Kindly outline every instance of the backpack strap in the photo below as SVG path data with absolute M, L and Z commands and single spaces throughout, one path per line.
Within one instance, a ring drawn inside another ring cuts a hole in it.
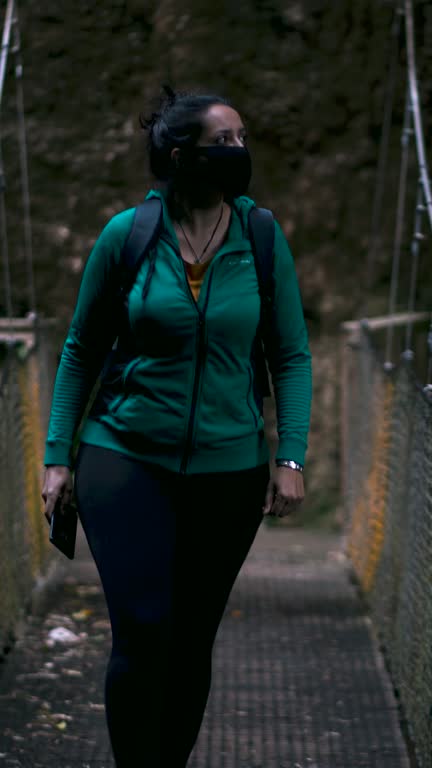
M 251 242 L 258 282 L 261 305 L 261 315 L 259 336 L 256 340 L 255 348 L 258 386 L 261 396 L 270 396 L 270 391 L 265 353 L 263 344 L 267 341 L 266 350 L 270 349 L 270 339 L 269 335 L 272 309 L 273 305 L 273 273 L 275 230 L 273 215 L 271 211 L 263 208 L 254 207 L 250 210 L 248 219 L 249 231 L 249 237 Z
M 249 234 L 253 252 L 258 280 L 261 299 L 264 305 L 270 300 L 272 300 L 272 277 L 274 257 L 274 249 L 275 231 L 273 214 L 270 210 L 262 208 L 254 207 L 250 210 L 248 219 L 249 229 Z
M 138 205 L 135 211 L 131 229 L 122 249 L 121 256 L 121 291 L 122 297 L 126 296 L 132 287 L 138 272 L 146 256 L 156 243 L 160 233 L 162 222 L 162 202 L 157 198 L 153 198 Z
M 121 250 L 120 261 L 120 270 L 118 292 L 118 335 L 113 345 L 112 352 L 106 360 L 103 371 L 104 375 L 115 358 L 115 350 L 127 352 L 130 345 L 129 324 L 127 320 L 127 302 L 129 293 L 134 283 L 139 270 L 144 260 L 157 241 L 162 227 L 162 203 L 157 197 L 144 201 L 136 207 L 130 231 Z

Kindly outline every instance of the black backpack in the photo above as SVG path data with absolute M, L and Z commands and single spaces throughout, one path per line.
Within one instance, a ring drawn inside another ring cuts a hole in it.
M 248 219 L 249 233 L 257 275 L 261 302 L 261 310 L 260 333 L 255 346 L 255 361 L 257 377 L 257 394 L 262 397 L 270 395 L 270 391 L 264 347 L 264 342 L 268 354 L 271 347 L 271 340 L 269 334 L 271 312 L 273 304 L 273 272 L 275 228 L 272 212 L 264 208 L 252 207 Z M 120 298 L 123 303 L 134 283 L 144 259 L 157 242 L 162 224 L 162 202 L 157 198 L 144 201 L 136 207 L 132 226 L 121 252 Z

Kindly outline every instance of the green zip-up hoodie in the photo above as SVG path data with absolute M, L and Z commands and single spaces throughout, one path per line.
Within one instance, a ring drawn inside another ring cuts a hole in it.
M 118 370 L 117 390 L 102 392 L 107 407 L 101 412 L 94 408 L 87 417 L 80 436 L 82 442 L 117 450 L 127 455 L 158 464 L 176 472 L 193 473 L 239 470 L 254 467 L 268 460 L 260 398 L 256 394 L 253 347 L 260 317 L 260 301 L 255 265 L 248 234 L 248 212 L 255 202 L 247 197 L 235 198 L 227 238 L 207 269 L 197 303 L 190 290 L 177 239 L 162 192 L 151 190 L 146 198 L 159 197 L 163 205 L 163 226 L 156 248 L 154 271 L 145 300 L 141 295 L 150 260 L 145 258 L 129 296 L 128 317 L 135 353 Z M 72 466 L 71 451 L 74 438 L 90 394 L 119 330 L 115 301 L 118 286 L 121 249 L 131 229 L 135 208 L 116 214 L 103 229 L 85 265 L 74 315 L 63 348 L 55 383 L 44 463 Z M 281 228 L 276 221 L 274 260 L 274 305 L 272 334 L 275 350 L 271 372 L 277 407 L 279 443 L 277 457 L 304 463 L 310 414 L 311 390 L 311 359 L 293 258 Z

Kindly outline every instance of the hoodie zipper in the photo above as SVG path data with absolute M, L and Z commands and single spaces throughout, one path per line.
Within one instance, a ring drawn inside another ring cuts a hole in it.
M 205 315 L 208 304 L 213 272 L 210 273 L 207 288 L 205 302 L 202 311 L 196 301 L 192 293 L 187 276 L 186 267 L 182 258 L 182 263 L 187 287 L 191 300 L 197 310 L 198 318 L 197 348 L 192 397 L 186 437 L 186 442 L 180 468 L 180 473 L 185 474 L 190 456 L 193 440 L 196 410 L 200 383 L 206 349 L 205 342 Z
M 190 287 L 187 275 L 186 267 L 180 252 L 175 246 L 173 242 L 162 237 L 165 241 L 174 251 L 178 257 L 182 265 L 187 292 L 193 305 L 197 312 L 197 332 L 196 355 L 192 397 L 186 435 L 186 441 L 180 467 L 180 474 L 186 474 L 187 465 L 189 460 L 192 446 L 195 422 L 195 417 L 200 383 L 203 364 L 205 356 L 205 315 L 208 304 L 213 271 L 210 272 L 203 310 L 199 307 Z M 211 271 L 213 265 L 209 265 Z
M 194 431 L 196 410 L 201 377 L 206 348 L 205 345 L 205 316 L 209 300 L 210 290 L 213 277 L 214 264 L 210 264 L 206 295 L 203 309 L 200 308 L 192 293 L 187 275 L 186 267 L 180 252 L 172 241 L 162 236 L 161 239 L 172 248 L 180 260 L 183 268 L 185 282 L 187 291 L 191 301 L 197 312 L 197 327 L 198 331 L 197 336 L 196 357 L 192 397 L 186 436 L 186 441 L 180 467 L 180 474 L 185 475 L 192 447 Z

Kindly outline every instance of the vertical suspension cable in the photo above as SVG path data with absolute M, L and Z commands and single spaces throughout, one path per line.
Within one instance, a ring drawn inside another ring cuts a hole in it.
M 386 90 L 384 104 L 383 124 L 380 142 L 375 190 L 372 212 L 370 245 L 367 256 L 366 277 L 365 296 L 362 316 L 368 316 L 368 302 L 371 289 L 377 250 L 380 244 L 380 237 L 382 209 L 386 177 L 387 163 L 393 112 L 394 97 L 399 50 L 399 43 L 402 12 L 401 8 L 397 7 L 394 12 L 390 35 L 390 49 Z
M 429 329 L 427 341 L 428 351 L 428 367 L 426 385 L 425 389 L 432 392 L 432 319 Z
M 12 296 L 9 253 L 6 218 L 5 191 L 6 190 L 1 138 L 2 138 L 0 130 L 0 228 L 2 259 L 4 290 L 4 298 L 6 314 L 11 319 L 13 315 Z M 0 54 L 0 108 L 2 101 L 4 86 L 10 42 L 14 5 L 14 0 L 8 0 L 5 17 Z
M 405 31 L 407 55 L 408 81 L 413 111 L 413 116 L 415 139 L 420 179 L 420 183 L 422 187 L 423 207 L 427 215 L 429 225 L 432 231 L 432 198 L 430 180 L 425 149 L 423 129 L 416 71 L 415 44 L 412 0 L 404 0 L 405 20 Z M 432 323 L 427 339 L 428 353 L 428 366 L 426 390 L 430 393 L 432 389 Z
M 14 44 L 12 50 L 15 56 L 16 102 L 17 108 L 18 130 L 20 154 L 21 181 L 24 222 L 24 248 L 27 277 L 28 300 L 31 312 L 36 313 L 36 303 L 33 262 L 31 215 L 27 149 L 23 88 L 23 68 L 21 54 L 21 43 L 19 27 L 17 3 L 15 1 L 13 20 L 12 19 Z
M 411 253 L 412 259 L 408 303 L 408 312 L 413 314 L 415 307 L 415 299 L 417 284 L 420 250 L 420 243 L 424 238 L 422 231 L 422 215 L 426 208 L 424 204 L 424 192 L 421 179 L 419 179 L 417 193 L 416 205 L 414 221 L 414 226 L 411 244 Z M 414 322 L 412 316 L 407 320 L 405 346 L 407 351 L 411 350 L 413 327 Z
M 413 111 L 414 125 L 416 140 L 416 145 L 418 162 L 421 181 L 423 188 L 425 204 L 431 229 L 432 229 L 432 197 L 426 155 L 418 91 L 415 56 L 414 29 L 412 4 L 411 0 L 405 0 L 405 18 L 408 73 L 408 78 L 411 102 Z
M 13 316 L 12 296 L 9 252 L 9 248 L 7 232 L 6 205 L 5 204 L 5 179 L 3 163 L 3 157 L 1 139 L 0 135 L 0 223 L 1 243 L 4 290 L 4 299 L 6 315 L 11 319 Z
M 0 55 L 0 105 L 2 100 L 8 55 L 14 7 L 14 0 L 8 0 L 5 17 Z
M 399 281 L 400 263 L 400 258 L 403 230 L 406 196 L 406 186 L 408 169 L 409 153 L 409 142 L 412 131 L 412 109 L 409 88 L 407 92 L 405 106 L 404 123 L 401 140 L 402 147 L 397 206 L 395 231 L 393 252 L 391 282 L 389 299 L 388 312 L 389 317 L 395 313 Z M 392 358 L 394 328 L 390 322 L 387 327 L 385 367 L 390 369 L 393 365 Z

